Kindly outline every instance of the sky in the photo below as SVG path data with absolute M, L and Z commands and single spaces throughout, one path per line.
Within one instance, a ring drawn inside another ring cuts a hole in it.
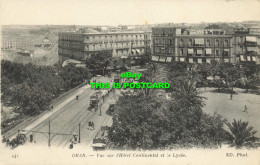
M 147 22 L 148 24 L 165 23 L 171 22 L 176 23 L 189 23 L 212 22 L 237 22 L 249 20 L 260 20 L 260 0 L 177 0 L 0 0 L 0 19 L 1 25 L 17 24 L 32 25 L 42 25 L 46 24 L 59 25 L 110 25 L 114 26 L 121 25 L 145 24 Z

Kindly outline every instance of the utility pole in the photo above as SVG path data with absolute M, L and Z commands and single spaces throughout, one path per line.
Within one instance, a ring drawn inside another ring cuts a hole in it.
M 80 131 L 81 123 L 79 123 L 79 136 L 78 143 L 80 143 Z
M 50 117 L 49 119 L 49 130 L 48 135 L 49 133 L 48 145 L 50 148 L 50 140 L 51 142 L 50 135 Z
M 101 102 L 99 109 L 100 107 L 100 112 L 99 116 L 101 116 L 101 108 L 102 104 Z

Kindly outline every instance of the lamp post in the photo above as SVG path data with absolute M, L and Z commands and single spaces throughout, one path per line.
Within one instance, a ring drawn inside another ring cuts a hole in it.
M 102 103 L 100 103 L 99 109 L 100 107 L 100 112 L 99 116 L 103 115 L 101 113 L 101 109 Z

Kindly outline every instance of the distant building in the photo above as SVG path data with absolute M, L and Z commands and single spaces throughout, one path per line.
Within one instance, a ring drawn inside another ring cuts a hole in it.
M 59 33 L 58 47 L 58 51 L 59 55 L 62 59 L 61 60 L 63 61 L 69 58 L 79 60 L 85 60 L 91 56 L 91 55 L 95 55 L 101 52 L 106 52 L 110 54 L 114 57 L 118 57 L 137 56 L 143 55 L 145 51 L 144 38 L 144 32 L 109 32 L 105 33 Z
M 30 41 L 22 39 L 13 39 L 3 38 L 1 42 L 1 49 L 4 50 L 14 50 L 22 48 L 29 47 L 33 46 L 33 43 Z

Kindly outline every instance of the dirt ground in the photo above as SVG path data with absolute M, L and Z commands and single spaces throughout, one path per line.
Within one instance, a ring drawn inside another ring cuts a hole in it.
M 210 114 L 214 114 L 215 111 L 231 122 L 233 119 L 245 121 L 248 121 L 250 126 L 253 126 L 256 131 L 257 131 L 256 136 L 260 138 L 260 119 L 259 121 L 260 115 L 260 95 L 252 94 L 248 93 L 244 93 L 244 90 L 237 88 L 233 89 L 238 93 L 234 95 L 233 96 L 231 101 L 230 98 L 230 94 L 218 93 L 211 92 L 216 89 L 214 88 L 208 88 L 207 87 L 206 92 L 203 87 L 201 90 L 201 96 L 205 96 L 208 100 L 204 99 L 204 103 L 207 104 L 203 107 L 203 111 Z M 249 112 L 244 112 L 244 108 L 245 104 L 247 107 L 247 111 Z

